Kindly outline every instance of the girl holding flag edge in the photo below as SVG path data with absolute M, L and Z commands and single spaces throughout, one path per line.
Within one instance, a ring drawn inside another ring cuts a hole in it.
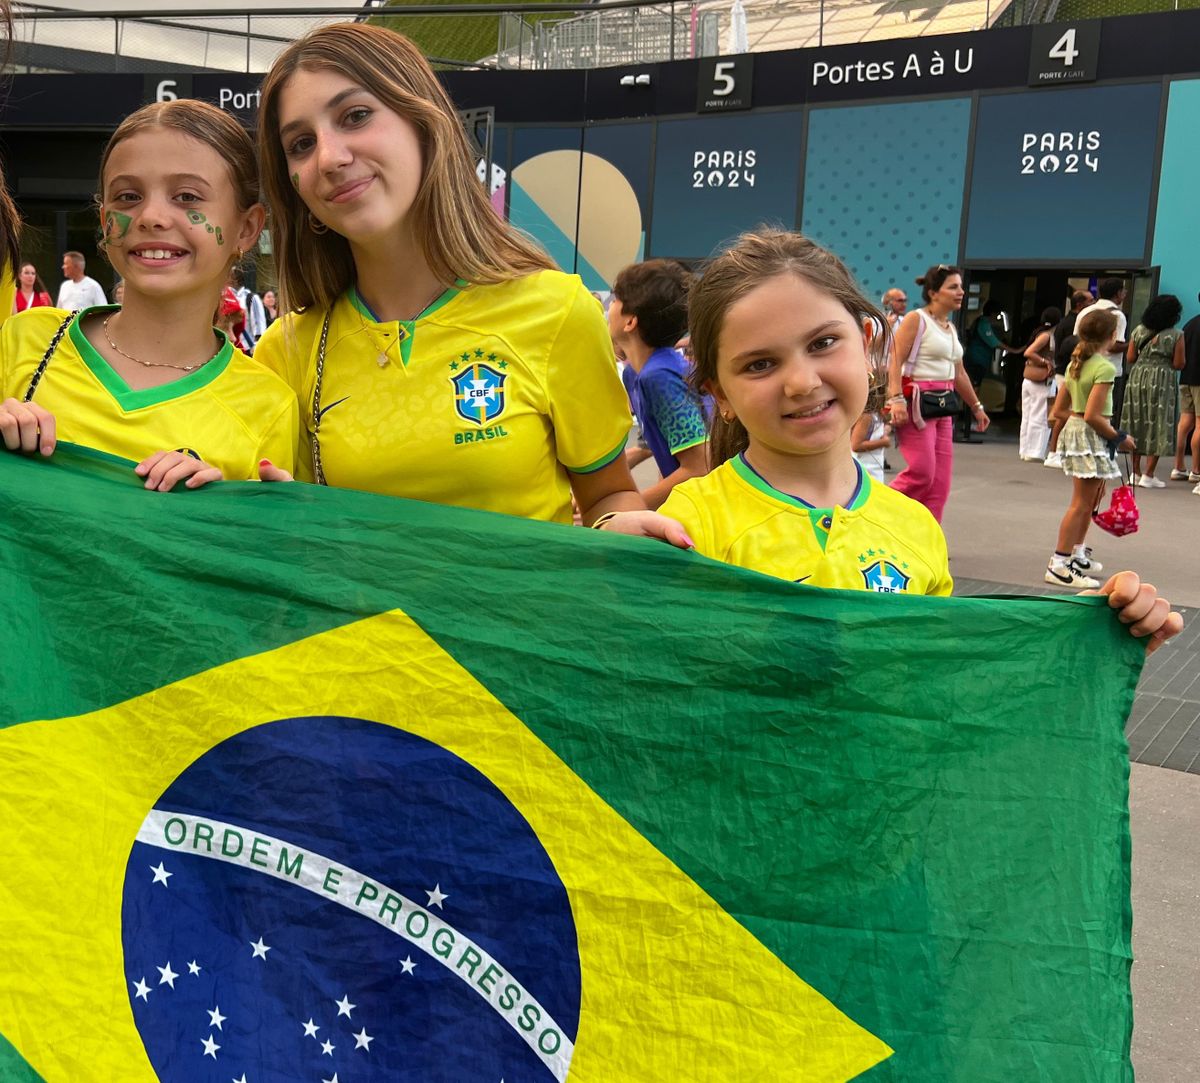
M 708 266 L 689 296 L 689 319 L 697 385 L 718 403 L 710 436 L 711 474 L 677 485 L 659 513 L 646 511 L 605 516 L 600 528 L 662 539 L 722 561 L 813 586 L 948 596 L 952 588 L 945 539 L 933 515 L 917 501 L 872 481 L 853 459 L 849 438 L 873 388 L 881 388 L 888 349 L 876 329 L 884 326 L 881 314 L 864 298 L 839 258 L 797 233 L 767 230 L 747 234 Z M 1182 629 L 1182 617 L 1132 572 L 1122 572 L 1099 589 L 1136 637 L 1149 636 L 1148 652 Z

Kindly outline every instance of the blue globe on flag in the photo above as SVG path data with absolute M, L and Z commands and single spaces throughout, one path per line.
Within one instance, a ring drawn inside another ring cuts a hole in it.
M 163 1082 L 232 1081 L 236 1083 L 535 1081 L 565 1080 L 579 1025 L 580 977 L 576 932 L 566 890 L 532 828 L 495 785 L 474 767 L 436 744 L 396 728 L 350 717 L 304 717 L 263 724 L 221 742 L 185 770 L 149 811 L 126 866 L 122 913 L 124 961 L 134 1019 L 153 1067 Z

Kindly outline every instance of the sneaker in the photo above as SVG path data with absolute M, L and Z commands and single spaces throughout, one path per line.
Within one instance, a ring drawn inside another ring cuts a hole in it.
M 1097 561 L 1092 558 L 1092 551 L 1090 547 L 1085 547 L 1085 555 L 1076 555 L 1071 558 L 1071 563 L 1081 571 L 1088 574 L 1101 572 L 1103 569 L 1103 564 Z
M 1141 475 L 1137 482 L 1138 486 L 1144 488 L 1160 489 L 1166 487 L 1166 483 L 1161 480 L 1149 475 Z
M 1099 587 L 1099 581 L 1083 573 L 1073 560 L 1061 565 L 1057 565 L 1053 562 L 1048 565 L 1044 578 L 1047 583 L 1070 587 L 1076 587 L 1084 589 L 1095 589 Z
M 1048 454 L 1042 463 L 1043 467 L 1062 469 L 1062 457 L 1060 452 L 1055 451 Z
M 1189 482 L 1193 482 L 1200 483 L 1200 473 L 1194 472 L 1189 472 L 1187 479 Z
M 1130 472 L 1129 477 L 1128 484 L 1131 486 L 1138 486 L 1140 481 L 1140 475 Z
M 1186 470 L 1172 469 L 1170 473 L 1170 480 L 1175 481 L 1196 480 L 1200 480 L 1200 475 L 1197 475 L 1194 479 Z
M 1200 484 L 1198 484 L 1192 489 L 1192 494 L 1200 496 Z

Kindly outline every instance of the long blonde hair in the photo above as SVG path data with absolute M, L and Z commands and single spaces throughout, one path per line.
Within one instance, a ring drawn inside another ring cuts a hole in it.
M 309 212 L 291 182 L 279 133 L 279 104 L 284 85 L 299 70 L 337 72 L 365 89 L 416 128 L 422 152 L 423 175 L 411 210 L 417 241 L 430 270 L 444 282 L 497 283 L 555 266 L 539 247 L 497 216 L 476 173 L 473 159 L 454 105 L 417 47 L 408 39 L 386 28 L 364 23 L 338 23 L 316 29 L 292 44 L 276 59 L 262 86 L 258 130 L 258 144 L 264 192 L 271 211 L 271 228 L 279 274 L 280 310 L 328 306 L 355 281 L 355 266 L 348 241 L 332 230 L 318 234 L 309 227 Z
M 1077 321 L 1076 331 L 1078 342 L 1074 348 L 1068 370 L 1070 378 L 1078 378 L 1082 366 L 1087 359 L 1105 349 L 1118 325 L 1118 318 L 1115 310 L 1103 309 L 1088 313 Z
M 880 310 L 865 297 L 839 257 L 799 233 L 767 228 L 743 234 L 732 247 L 711 261 L 689 293 L 688 319 L 695 365 L 691 379 L 700 391 L 717 382 L 719 339 L 727 309 L 764 282 L 783 273 L 792 273 L 838 300 L 860 326 L 869 319 L 876 329 L 869 356 L 870 386 L 867 409 L 878 409 L 886 386 L 887 324 Z M 714 468 L 749 447 L 749 434 L 739 419 L 725 421 L 717 411 L 713 413 L 709 438 L 711 463 Z

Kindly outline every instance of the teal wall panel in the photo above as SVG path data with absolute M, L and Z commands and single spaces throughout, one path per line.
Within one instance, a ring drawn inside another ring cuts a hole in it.
M 810 110 L 802 219 L 804 232 L 842 257 L 873 300 L 893 285 L 914 292 L 914 279 L 931 264 L 955 262 L 958 251 L 971 107 L 969 98 Z
M 1200 177 L 1200 141 L 1196 138 L 1200 129 L 1200 80 L 1174 81 L 1170 87 L 1163 152 L 1160 171 L 1152 262 L 1161 268 L 1160 291 L 1177 294 L 1183 304 L 1185 320 L 1200 311 L 1196 294 L 1200 287 L 1200 201 L 1197 197 L 1196 177 Z

